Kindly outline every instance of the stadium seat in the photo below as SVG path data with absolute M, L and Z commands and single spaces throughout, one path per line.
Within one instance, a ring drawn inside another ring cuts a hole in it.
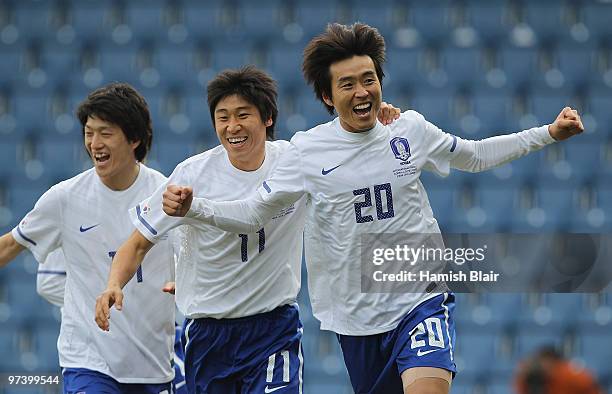
M 506 1 L 499 0 L 483 2 L 479 0 L 468 0 L 467 5 L 466 14 L 469 25 L 477 30 L 482 40 L 487 43 L 491 43 L 497 45 L 506 38 L 510 29 L 507 12 Z
M 531 48 L 502 47 L 500 54 L 501 58 L 501 66 L 506 75 L 508 83 L 515 87 L 522 87 L 527 86 L 532 79 L 534 74 L 538 74 L 537 51 Z
M 306 2 L 298 2 L 295 7 L 296 22 L 303 30 L 304 36 L 308 38 L 322 33 L 328 23 L 337 22 L 341 22 L 338 17 L 337 3 L 328 4 L 328 3 L 316 1 L 310 1 Z
M 199 40 L 203 39 L 210 40 L 214 40 L 224 36 L 226 31 L 222 21 L 224 9 L 223 1 L 219 0 L 212 0 L 204 2 L 186 2 L 183 6 L 183 13 L 185 21 L 185 26 L 194 39 Z
M 144 2 L 125 2 L 125 20 L 132 32 L 132 34 L 140 39 L 149 40 L 147 39 L 161 40 L 167 38 L 167 28 L 164 17 L 165 9 L 165 2 L 161 0 L 155 0 Z
M 29 2 L 28 1 L 15 3 L 14 14 L 15 24 L 19 30 L 19 34 L 26 40 L 37 39 L 42 39 L 48 36 L 52 33 L 52 17 L 54 5 L 52 3 L 42 2 Z
M 256 40 L 265 39 L 272 39 L 276 36 L 282 35 L 282 30 L 281 19 L 284 3 L 279 0 L 266 0 L 268 1 L 254 3 L 246 1 L 242 2 L 239 8 L 241 28 L 246 28 L 251 38 Z M 267 21 L 264 23 L 261 21 Z
M 441 43 L 450 33 L 452 26 L 450 15 L 451 13 L 452 2 L 447 0 L 432 2 L 415 2 L 410 4 L 409 8 L 410 20 L 412 24 L 428 43 Z
M 75 35 L 81 42 L 96 42 L 104 38 L 108 39 L 111 35 L 112 23 L 111 25 L 112 18 L 111 17 L 112 13 L 118 11 L 109 2 L 103 1 L 81 1 L 72 3 L 70 8 L 71 14 L 70 21 L 75 31 Z
M 593 34 L 594 38 L 602 42 L 608 41 L 611 34 L 612 36 L 612 25 L 609 23 L 612 16 L 612 7 L 604 2 L 603 1 L 599 2 L 594 1 L 585 3 L 582 8 L 583 22 L 589 30 L 590 34 Z
M 561 3 L 556 3 L 543 2 L 539 3 L 525 3 L 523 9 L 525 21 L 534 31 L 536 35 L 539 44 L 549 44 L 564 37 L 563 33 L 569 29 L 564 18 L 567 11 L 565 5 Z
M 441 50 L 441 63 L 448 76 L 449 83 L 455 86 L 463 87 L 475 85 L 483 77 L 484 73 L 483 61 L 481 51 L 477 48 L 468 48 L 446 47 Z

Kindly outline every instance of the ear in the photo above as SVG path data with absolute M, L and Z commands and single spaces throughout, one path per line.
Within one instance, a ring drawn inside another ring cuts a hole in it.
M 329 106 L 334 107 L 333 101 L 324 93 L 322 93 L 322 98 L 325 103 Z
M 140 147 L 141 142 L 139 139 L 138 141 L 130 142 L 130 143 L 131 148 L 134 152 L 135 150 L 139 145 Z
M 269 119 L 264 122 L 266 123 L 264 123 L 266 127 L 268 127 L 272 126 L 273 122 L 272 118 L 269 118 Z

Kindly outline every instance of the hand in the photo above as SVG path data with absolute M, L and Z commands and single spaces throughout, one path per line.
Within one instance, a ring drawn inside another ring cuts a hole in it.
M 175 282 L 167 282 L 162 289 L 162 291 L 173 295 L 175 294 L 176 285 Z
M 560 113 L 552 124 L 549 125 L 548 130 L 552 138 L 558 141 L 561 141 L 569 138 L 584 131 L 584 127 L 577 111 L 569 107 L 565 107 Z
M 190 209 L 193 198 L 193 191 L 191 187 L 185 186 L 169 185 L 163 195 L 163 211 L 169 216 L 173 216 L 184 217 Z
M 401 111 L 400 109 L 395 107 L 392 105 L 382 101 L 377 117 L 380 122 L 384 125 L 387 125 L 392 123 L 400 117 Z
M 95 320 L 100 329 L 104 331 L 109 331 L 110 309 L 114 304 L 117 310 L 122 310 L 123 292 L 119 286 L 110 286 L 96 298 L 95 316 Z

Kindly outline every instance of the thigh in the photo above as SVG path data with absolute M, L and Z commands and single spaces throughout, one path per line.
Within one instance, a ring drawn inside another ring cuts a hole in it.
M 67 368 L 63 370 L 64 384 L 64 394 L 90 393 L 103 394 L 121 394 L 121 391 L 119 383 L 110 377 L 99 372 L 80 368 Z
M 401 375 L 404 393 L 416 393 L 447 394 L 449 393 L 452 380 L 452 373 L 449 371 L 444 369 L 428 367 L 414 367 L 404 371 Z
M 392 348 L 393 332 L 368 336 L 350 336 L 338 335 L 345 363 L 354 392 L 358 394 L 371 393 L 386 393 L 391 394 L 402 393 L 402 385 L 400 377 L 397 371 Z

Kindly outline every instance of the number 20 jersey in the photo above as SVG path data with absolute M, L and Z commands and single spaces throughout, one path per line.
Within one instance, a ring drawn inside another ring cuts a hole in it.
M 321 328 L 345 335 L 373 335 L 394 329 L 408 312 L 421 302 L 438 294 L 443 288 L 427 294 L 428 282 L 411 283 L 404 293 L 366 293 L 361 291 L 361 238 L 363 234 L 376 234 L 406 232 L 412 234 L 439 234 L 440 230 L 432 212 L 426 192 L 419 178 L 422 169 L 429 170 L 444 176 L 449 174 L 451 161 L 455 154 L 456 137 L 441 131 L 416 112 L 408 110 L 390 126 L 379 124 L 367 132 L 349 133 L 342 128 L 338 119 L 293 136 L 291 146 L 281 160 L 275 173 L 258 191 L 264 203 L 277 203 L 284 200 L 289 201 L 305 192 L 310 197 L 304 236 L 306 261 L 308 270 L 309 290 L 313 313 L 321 323 Z
M 239 200 L 255 193 L 259 185 L 269 177 L 278 164 L 278 159 L 289 145 L 288 141 L 267 141 L 265 159 L 261 167 L 254 171 L 242 171 L 232 165 L 224 148 L 219 146 L 189 158 L 178 165 L 167 181 L 135 209 L 131 211 L 132 220 L 142 234 L 153 243 L 157 242 L 171 229 L 178 228 L 177 237 L 181 245 L 176 268 L 176 302 L 179 309 L 185 316 L 192 319 L 208 317 L 217 319 L 245 317 L 270 311 L 281 305 L 295 303 L 300 287 L 301 263 L 305 209 L 305 198 L 301 198 L 280 210 L 270 222 L 256 232 L 245 234 L 228 232 L 189 217 L 170 217 L 162 211 L 162 196 L 168 184 L 192 187 L 194 197 L 204 197 L 216 200 Z

